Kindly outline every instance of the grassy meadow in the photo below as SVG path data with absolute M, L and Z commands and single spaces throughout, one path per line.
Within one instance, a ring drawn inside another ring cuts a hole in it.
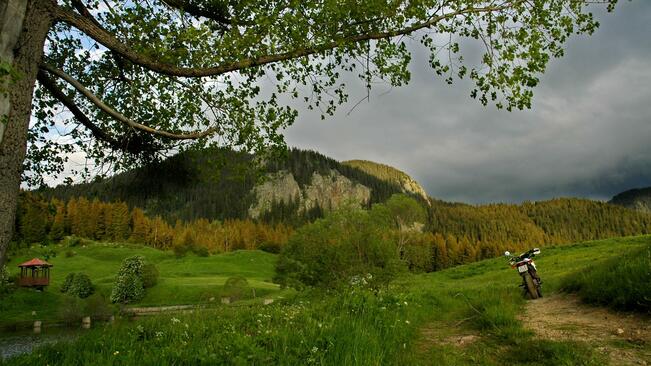
M 265 306 L 259 303 L 248 303 L 244 306 L 218 306 L 191 313 L 153 316 L 135 322 L 121 321 L 96 327 L 75 341 L 46 346 L 32 353 L 0 362 L 13 365 L 49 364 L 66 365 L 99 364 L 104 365 L 206 365 L 219 364 L 242 365 L 295 365 L 299 364 L 358 365 L 606 365 L 608 359 L 593 346 L 585 342 L 540 340 L 518 320 L 526 302 L 521 295 L 520 278 L 502 257 L 427 274 L 404 274 L 387 289 L 374 292 L 359 286 L 336 292 L 311 290 L 284 293 L 284 299 Z M 56 257 L 52 261 L 60 270 L 76 258 L 88 261 L 69 271 L 85 270 L 98 285 L 108 288 L 112 271 L 116 271 L 120 259 L 137 251 L 159 265 L 161 281 L 142 302 L 151 303 L 166 296 L 165 303 L 181 303 L 219 285 L 223 279 L 234 273 L 247 273 L 260 290 L 279 291 L 267 282 L 272 275 L 274 256 L 258 252 L 238 252 L 222 256 L 174 258 L 171 254 L 144 248 L 98 246 L 84 248 L 73 258 Z M 597 241 L 544 248 L 536 260 L 546 296 L 559 291 L 577 272 L 601 265 L 617 257 L 626 256 L 651 246 L 651 235 Z M 116 262 L 107 266 L 101 274 L 95 274 L 88 265 L 103 266 L 97 261 Z M 473 341 L 460 347 L 457 340 L 466 336 Z M 54 285 L 49 291 L 39 295 L 53 296 Z
M 201 257 L 191 254 L 178 258 L 170 251 L 161 251 L 149 247 L 127 244 L 90 243 L 87 245 L 70 248 L 62 246 L 33 247 L 16 253 L 8 264 L 11 273 L 19 274 L 18 264 L 35 257 L 43 258 L 45 251 L 55 250 L 56 257 L 49 258 L 48 262 L 54 265 L 51 272 L 51 285 L 42 293 L 29 289 L 21 288 L 0 300 L 0 310 L 2 314 L 0 326 L 21 323 L 31 324 L 32 320 L 57 321 L 65 297 L 59 290 L 67 274 L 73 272 L 84 272 L 89 276 L 96 288 L 96 296 L 102 296 L 108 299 L 118 270 L 123 259 L 136 255 L 144 256 L 148 261 L 156 265 L 160 274 L 157 285 L 147 290 L 145 298 L 134 306 L 152 306 L 208 303 L 211 297 L 219 303 L 220 292 L 227 279 L 234 276 L 245 276 L 257 296 L 270 296 L 280 294 L 278 286 L 270 282 L 274 272 L 275 255 L 260 251 L 238 251 L 205 257 Z M 36 311 L 36 316 L 32 315 L 32 311 Z

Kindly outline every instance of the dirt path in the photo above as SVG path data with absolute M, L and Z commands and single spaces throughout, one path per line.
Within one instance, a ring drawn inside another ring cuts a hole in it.
M 609 356 L 612 365 L 651 365 L 651 317 L 647 316 L 625 313 L 619 313 L 600 307 L 594 307 L 582 304 L 576 296 L 568 295 L 552 295 L 552 296 L 528 302 L 526 309 L 526 315 L 521 318 L 525 327 L 530 329 L 543 339 L 558 340 L 570 340 L 587 342 L 593 345 L 600 351 Z

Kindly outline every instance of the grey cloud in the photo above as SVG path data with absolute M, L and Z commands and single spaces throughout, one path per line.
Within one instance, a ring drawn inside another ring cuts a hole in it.
M 651 1 L 621 2 L 614 14 L 597 13 L 602 25 L 593 36 L 570 40 L 564 58 L 552 62 L 536 93 L 533 109 L 509 113 L 482 106 L 468 97 L 470 86 L 463 82 L 448 87 L 426 67 L 426 56 L 417 55 L 412 63 L 412 82 L 408 86 L 394 89 L 384 96 L 381 90 L 374 90 L 370 102 L 361 103 L 349 116 L 345 113 L 350 107 L 342 107 L 335 117 L 322 121 L 313 113 L 302 113 L 296 124 L 285 132 L 290 145 L 314 149 L 340 160 L 368 159 L 396 166 L 420 181 L 432 196 L 443 199 L 473 202 L 536 200 L 560 196 L 578 196 L 605 199 L 622 190 L 651 184 L 651 36 Z M 351 101 L 366 95 L 365 90 L 352 88 Z

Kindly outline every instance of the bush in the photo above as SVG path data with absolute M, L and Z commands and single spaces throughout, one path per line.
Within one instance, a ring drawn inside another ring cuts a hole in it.
M 157 268 L 154 264 L 149 263 L 144 265 L 142 271 L 142 279 L 143 285 L 145 289 L 150 288 L 156 285 L 159 277 L 159 272 Z
M 262 242 L 258 247 L 258 249 L 269 253 L 276 254 L 280 253 L 282 248 L 281 244 L 273 242 Z
M 68 258 L 74 257 L 77 253 L 75 251 L 71 250 L 67 250 L 64 254 L 65 257 Z
M 324 218 L 302 227 L 294 233 L 283 250 L 277 263 L 274 281 L 285 287 L 302 288 L 306 286 L 315 287 L 335 288 L 350 284 L 355 278 L 363 278 L 368 286 L 376 289 L 389 283 L 404 267 L 399 258 L 395 244 L 387 239 L 386 228 L 372 220 L 368 212 L 360 209 L 346 209 L 335 212 Z
M 42 257 L 43 257 L 45 261 L 47 261 L 52 258 L 55 258 L 57 254 L 57 252 L 53 249 L 46 249 L 46 250 L 42 252 Z
M 69 294 L 74 295 L 80 298 L 86 298 L 94 293 L 94 287 L 90 279 L 86 274 L 82 273 L 77 273 L 75 276 L 71 286 L 68 292 Z
M 80 298 L 86 298 L 94 293 L 94 287 L 90 279 L 86 274 L 82 273 L 71 273 L 67 275 L 61 288 L 61 292 Z
M 67 293 L 69 290 L 71 286 L 73 281 L 74 281 L 75 273 L 69 273 L 65 278 L 60 290 L 63 293 Z
M 193 251 L 197 256 L 202 257 L 208 257 L 210 254 L 207 248 L 202 246 L 195 245 L 193 248 Z
M 4 294 L 9 293 L 12 289 L 13 287 L 11 279 L 8 271 L 6 266 L 2 265 L 4 266 L 0 266 L 0 294 Z
M 102 319 L 106 320 L 113 314 L 113 310 L 105 297 L 101 294 L 95 294 L 87 299 L 84 313 L 89 316 L 93 317 L 95 319 Z
M 191 246 L 184 244 L 178 244 L 173 246 L 173 251 L 176 257 L 179 258 L 183 257 L 191 250 Z
M 252 292 L 247 279 L 242 276 L 229 277 L 225 283 L 224 288 L 222 292 L 222 297 L 230 297 L 232 301 L 240 300 L 242 299 L 249 298 Z
M 145 291 L 141 276 L 131 273 L 119 275 L 112 291 L 110 299 L 112 303 L 117 303 L 126 304 L 140 301 L 145 295 Z
M 76 247 L 80 245 L 81 244 L 81 240 L 79 237 L 73 236 L 66 236 L 64 240 L 64 245 L 68 247 Z
M 65 323 L 70 325 L 74 324 L 78 324 L 81 320 L 83 316 L 84 312 L 83 301 L 76 297 L 70 296 L 64 296 L 59 308 L 59 316 Z
M 134 256 L 125 259 L 122 263 L 121 267 L 117 275 L 115 284 L 110 297 L 111 302 L 125 304 L 139 301 L 144 297 L 145 291 L 143 281 L 143 269 L 145 265 L 144 258 L 141 256 Z

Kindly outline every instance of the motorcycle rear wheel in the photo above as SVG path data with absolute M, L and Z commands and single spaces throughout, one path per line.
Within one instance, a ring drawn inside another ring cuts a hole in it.
M 536 299 L 539 297 L 538 290 L 534 284 L 533 280 L 529 273 L 524 273 L 523 278 L 530 298 L 532 299 Z

